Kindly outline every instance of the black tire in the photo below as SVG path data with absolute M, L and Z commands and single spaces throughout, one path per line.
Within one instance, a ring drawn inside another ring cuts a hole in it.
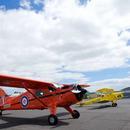
M 112 107 L 117 107 L 117 103 L 112 103 Z
M 79 118 L 80 117 L 80 113 L 76 110 L 73 110 L 72 118 L 73 117 L 75 119 Z
M 2 116 L 2 111 L 0 111 L 0 116 Z
M 48 121 L 49 125 L 56 125 L 58 123 L 58 119 L 56 115 L 51 114 L 48 118 Z

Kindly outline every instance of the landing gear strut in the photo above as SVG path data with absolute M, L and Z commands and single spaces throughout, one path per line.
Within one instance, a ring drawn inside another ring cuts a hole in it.
M 68 106 L 64 108 L 71 114 L 74 119 L 76 119 L 80 117 L 80 113 L 76 110 L 73 110 Z
M 48 121 L 49 125 L 56 125 L 58 123 L 58 119 L 56 115 L 51 114 L 48 118 Z
M 112 103 L 112 107 L 117 107 L 117 103 Z

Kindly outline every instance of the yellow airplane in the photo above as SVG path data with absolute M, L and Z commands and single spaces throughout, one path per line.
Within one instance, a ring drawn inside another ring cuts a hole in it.
M 94 98 L 84 101 L 80 102 L 79 105 L 82 106 L 90 105 L 96 103 L 101 103 L 112 102 L 112 107 L 116 107 L 117 105 L 117 100 L 119 100 L 124 97 L 123 94 L 123 92 L 117 92 L 112 89 L 106 88 L 102 88 L 104 89 L 97 90 L 96 93 L 97 96 Z

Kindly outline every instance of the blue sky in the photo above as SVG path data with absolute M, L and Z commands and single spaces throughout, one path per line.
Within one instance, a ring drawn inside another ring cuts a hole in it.
M 95 72 L 89 72 L 85 74 L 89 77 L 90 77 L 90 80 L 91 82 L 104 79 L 104 80 L 107 79 L 111 79 L 116 77 L 117 78 L 122 78 L 130 76 L 129 75 L 128 70 L 130 69 L 128 68 L 114 68 L 112 69 L 107 69 Z
M 17 9 L 22 8 L 20 5 L 20 0 L 0 0 L 0 4 L 1 6 L 5 6 L 6 10 Z M 35 5 L 34 0 L 30 0 L 31 6 L 33 11 L 34 10 L 37 12 L 42 10 L 43 8 L 43 4 L 40 3 L 36 4 Z
M 4 37 L 0 37 L 4 44 L 3 45 L 0 43 L 4 50 L 7 45 L 11 47 L 10 48 L 6 56 L 3 56 L 1 60 L 5 61 L 2 66 L 0 71 L 4 73 L 22 76 L 29 77 L 42 77 L 43 75 L 43 80 L 53 79 L 52 81 L 63 83 L 78 82 L 85 82 L 92 83 L 95 87 L 97 82 L 98 86 L 100 83 L 104 85 L 104 81 L 108 85 L 116 85 L 117 89 L 124 87 L 128 87 L 128 79 L 130 76 L 130 55 L 129 51 L 130 47 L 130 26 L 128 14 L 129 10 L 126 3 L 121 3 L 121 0 L 118 4 L 113 3 L 113 1 L 107 3 L 108 9 L 107 11 L 105 7 L 106 3 L 101 0 L 100 2 L 96 1 L 89 0 L 89 2 L 87 0 L 79 0 L 79 4 L 74 4 L 68 1 L 63 0 L 63 2 L 59 1 L 60 5 L 53 1 L 46 5 L 43 0 L 0 0 L 0 7 L 4 9 L 5 14 L 3 15 L 2 11 L 0 12 L 2 15 L 1 20 L 3 17 L 3 25 L 7 25 L 1 30 Z M 18 50 L 19 57 L 15 56 L 16 55 L 12 53 Z M 15 21 L 19 19 L 22 19 L 17 22 L 20 23 L 16 26 Z M 42 45 L 44 40 L 49 45 Z M 36 50 L 39 46 L 42 53 Z M 22 50 L 25 51 L 25 55 L 19 52 Z M 49 19 L 52 17 L 58 17 L 54 20 Z M 21 48 L 17 45 L 20 40 Z M 44 57 L 45 54 L 47 53 L 49 58 Z M 29 47 L 24 48 L 24 43 Z M 10 55 L 10 60 L 5 59 Z M 45 6 L 47 7 L 45 13 L 44 8 Z M 36 63 L 32 60 L 37 59 Z M 123 16 L 120 12 L 123 10 Z M 117 15 L 115 15 L 115 8 L 116 10 Z M 30 52 L 26 51 L 27 48 L 28 48 Z M 23 38 L 21 34 L 25 34 Z M 7 64 L 11 64 L 8 68 Z M 121 85 L 117 84 L 121 81 Z M 89 3 L 90 1 L 92 3 L 90 6 Z M 12 10 L 12 13 L 7 13 Z M 113 20 L 115 16 L 118 17 Z M 11 36 L 9 32 L 12 31 Z M 20 14 L 16 12 L 22 12 Z M 8 44 L 8 38 L 10 43 Z M 87 3 L 89 6 L 87 8 Z M 23 20 L 23 23 L 20 21 Z M 19 61 L 20 56 L 21 60 Z M 28 17 L 26 16 L 28 13 Z M 58 32 L 60 29 L 60 33 Z M 56 43 L 52 44 L 56 41 Z M 41 71 L 43 68 L 43 72 Z M 26 15 L 25 10 L 27 13 Z
M 5 6 L 6 9 L 18 9 L 19 7 L 20 1 L 18 0 L 0 0 L 0 4 L 1 6 Z
M 20 0 L 0 0 L 0 6 L 3 6 L 7 9 L 5 10 L 15 9 L 19 9 L 21 7 L 20 4 Z M 32 10 L 36 11 L 37 12 L 41 11 L 42 9 L 43 11 L 44 5 L 43 4 L 39 2 L 39 3 L 36 4 L 34 1 L 36 0 L 29 0 L 31 4 Z M 79 2 L 81 5 L 85 5 L 87 2 L 87 0 L 79 0 Z

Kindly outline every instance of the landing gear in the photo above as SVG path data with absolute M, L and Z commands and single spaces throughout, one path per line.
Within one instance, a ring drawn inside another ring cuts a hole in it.
M 117 103 L 112 103 L 112 107 L 117 107 Z
M 76 110 L 73 110 L 72 116 L 75 120 L 76 119 L 80 117 L 80 113 Z
M 48 118 L 48 121 L 49 125 L 56 125 L 58 123 L 58 119 L 56 115 L 51 114 Z
M 76 110 L 73 110 L 68 106 L 64 108 L 71 114 L 74 119 L 76 119 L 80 117 L 80 113 Z
M 0 116 L 2 116 L 2 110 L 0 110 Z

